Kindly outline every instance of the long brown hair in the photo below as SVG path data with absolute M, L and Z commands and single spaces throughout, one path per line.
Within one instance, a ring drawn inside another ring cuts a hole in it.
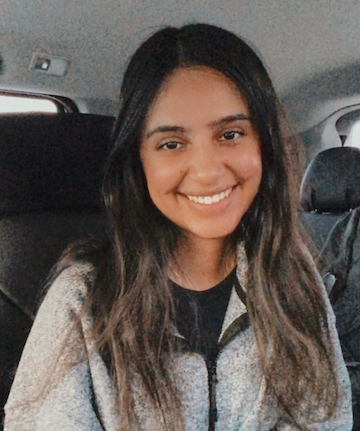
M 106 167 L 103 191 L 110 223 L 109 240 L 103 245 L 73 249 L 58 268 L 62 268 L 74 260 L 93 260 L 95 274 L 88 293 L 88 301 L 94 316 L 94 331 L 98 341 L 98 348 L 109 365 L 117 388 L 119 409 L 123 420 L 121 429 L 128 430 L 136 424 L 131 382 L 135 375 L 141 381 L 144 397 L 150 400 L 160 420 L 169 430 L 182 429 L 181 409 L 165 364 L 165 357 L 174 350 L 173 315 L 173 301 L 168 279 L 168 267 L 181 235 L 180 229 L 159 212 L 150 199 L 140 158 L 141 136 L 147 114 L 165 79 L 179 67 L 202 65 L 218 70 L 233 81 L 247 101 L 251 117 L 260 139 L 263 168 L 262 182 L 257 196 L 235 232 L 238 239 L 244 240 L 249 263 L 248 310 L 258 349 L 259 357 L 269 389 L 275 394 L 285 414 L 302 427 L 310 417 L 309 411 L 322 411 L 328 418 L 337 400 L 337 388 L 334 369 L 334 355 L 327 322 L 326 307 L 316 271 L 299 232 L 297 216 L 297 183 L 291 178 L 295 168 L 291 156 L 297 150 L 280 123 L 281 109 L 269 76 L 259 58 L 247 44 L 232 33 L 211 25 L 195 24 L 179 28 L 166 28 L 157 32 L 141 45 L 130 61 L 121 88 L 121 107 L 113 133 L 113 148 Z

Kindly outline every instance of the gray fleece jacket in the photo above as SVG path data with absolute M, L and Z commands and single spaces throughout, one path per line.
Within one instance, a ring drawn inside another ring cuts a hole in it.
M 93 353 L 92 323 L 91 316 L 82 315 L 81 322 L 69 334 L 69 328 L 74 327 L 74 315 L 79 313 L 86 294 L 85 278 L 91 269 L 89 265 L 77 264 L 63 272 L 52 285 L 38 313 L 20 362 L 6 407 L 5 431 L 63 431 L 115 431 L 121 420 L 115 405 L 116 393 L 106 366 L 98 353 Z M 220 339 L 223 345 L 216 363 L 217 377 L 214 393 L 216 401 L 217 417 L 215 431 L 268 431 L 276 426 L 279 431 L 296 430 L 282 418 L 276 402 L 267 392 L 264 378 L 258 361 L 256 345 L 251 327 L 247 324 L 230 336 L 233 321 L 246 321 L 246 306 L 233 288 Z M 179 352 L 172 356 L 172 375 L 182 403 L 186 427 L 186 431 L 207 431 L 209 427 L 209 392 L 207 368 L 203 357 L 196 353 Z M 332 419 L 320 424 L 306 424 L 309 431 L 350 431 L 352 427 L 351 392 L 348 374 L 342 356 L 331 307 L 326 297 L 331 334 L 336 353 L 339 401 Z M 134 381 L 133 389 L 135 401 L 135 410 L 140 425 L 133 430 L 157 431 L 159 425 L 149 404 Z M 62 361 L 55 360 L 66 339 L 66 355 L 73 365 L 66 367 L 64 373 L 52 367 L 55 362 L 61 370 Z M 237 275 L 242 286 L 246 286 L 246 261 L 243 250 L 240 249 Z M 56 377 L 48 391 L 43 392 L 44 377 Z M 323 285 L 319 275 L 319 282 Z

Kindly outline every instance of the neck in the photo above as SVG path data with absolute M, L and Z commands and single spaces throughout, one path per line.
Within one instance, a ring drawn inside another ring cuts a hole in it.
M 236 263 L 236 252 L 229 247 L 228 243 L 224 238 L 216 239 L 206 239 L 188 236 L 182 240 L 176 253 L 176 261 L 171 270 L 170 278 L 175 282 L 183 287 L 193 290 L 203 291 L 212 288 L 223 280 L 232 270 Z

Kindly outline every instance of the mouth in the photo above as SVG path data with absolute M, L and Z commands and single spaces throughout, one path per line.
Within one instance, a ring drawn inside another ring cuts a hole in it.
M 229 197 L 232 192 L 236 186 L 234 186 L 227 189 L 220 193 L 209 196 L 195 196 L 184 194 L 190 201 L 201 204 L 205 205 L 209 205 L 220 202 L 221 201 Z

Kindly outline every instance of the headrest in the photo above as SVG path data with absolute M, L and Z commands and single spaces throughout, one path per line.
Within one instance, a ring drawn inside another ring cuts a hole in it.
M 57 209 L 98 208 L 102 207 L 101 192 L 101 185 L 103 174 L 103 165 L 109 149 L 109 141 L 112 129 L 114 118 L 94 115 L 66 113 L 67 114 L 36 114 L 4 115 L 0 116 L 0 214 L 52 210 Z
M 306 211 L 328 212 L 332 213 L 345 212 L 360 206 L 360 150 L 353 147 L 337 147 L 323 151 L 316 156 L 309 165 L 306 171 L 301 185 L 300 194 L 301 200 L 303 207 Z

